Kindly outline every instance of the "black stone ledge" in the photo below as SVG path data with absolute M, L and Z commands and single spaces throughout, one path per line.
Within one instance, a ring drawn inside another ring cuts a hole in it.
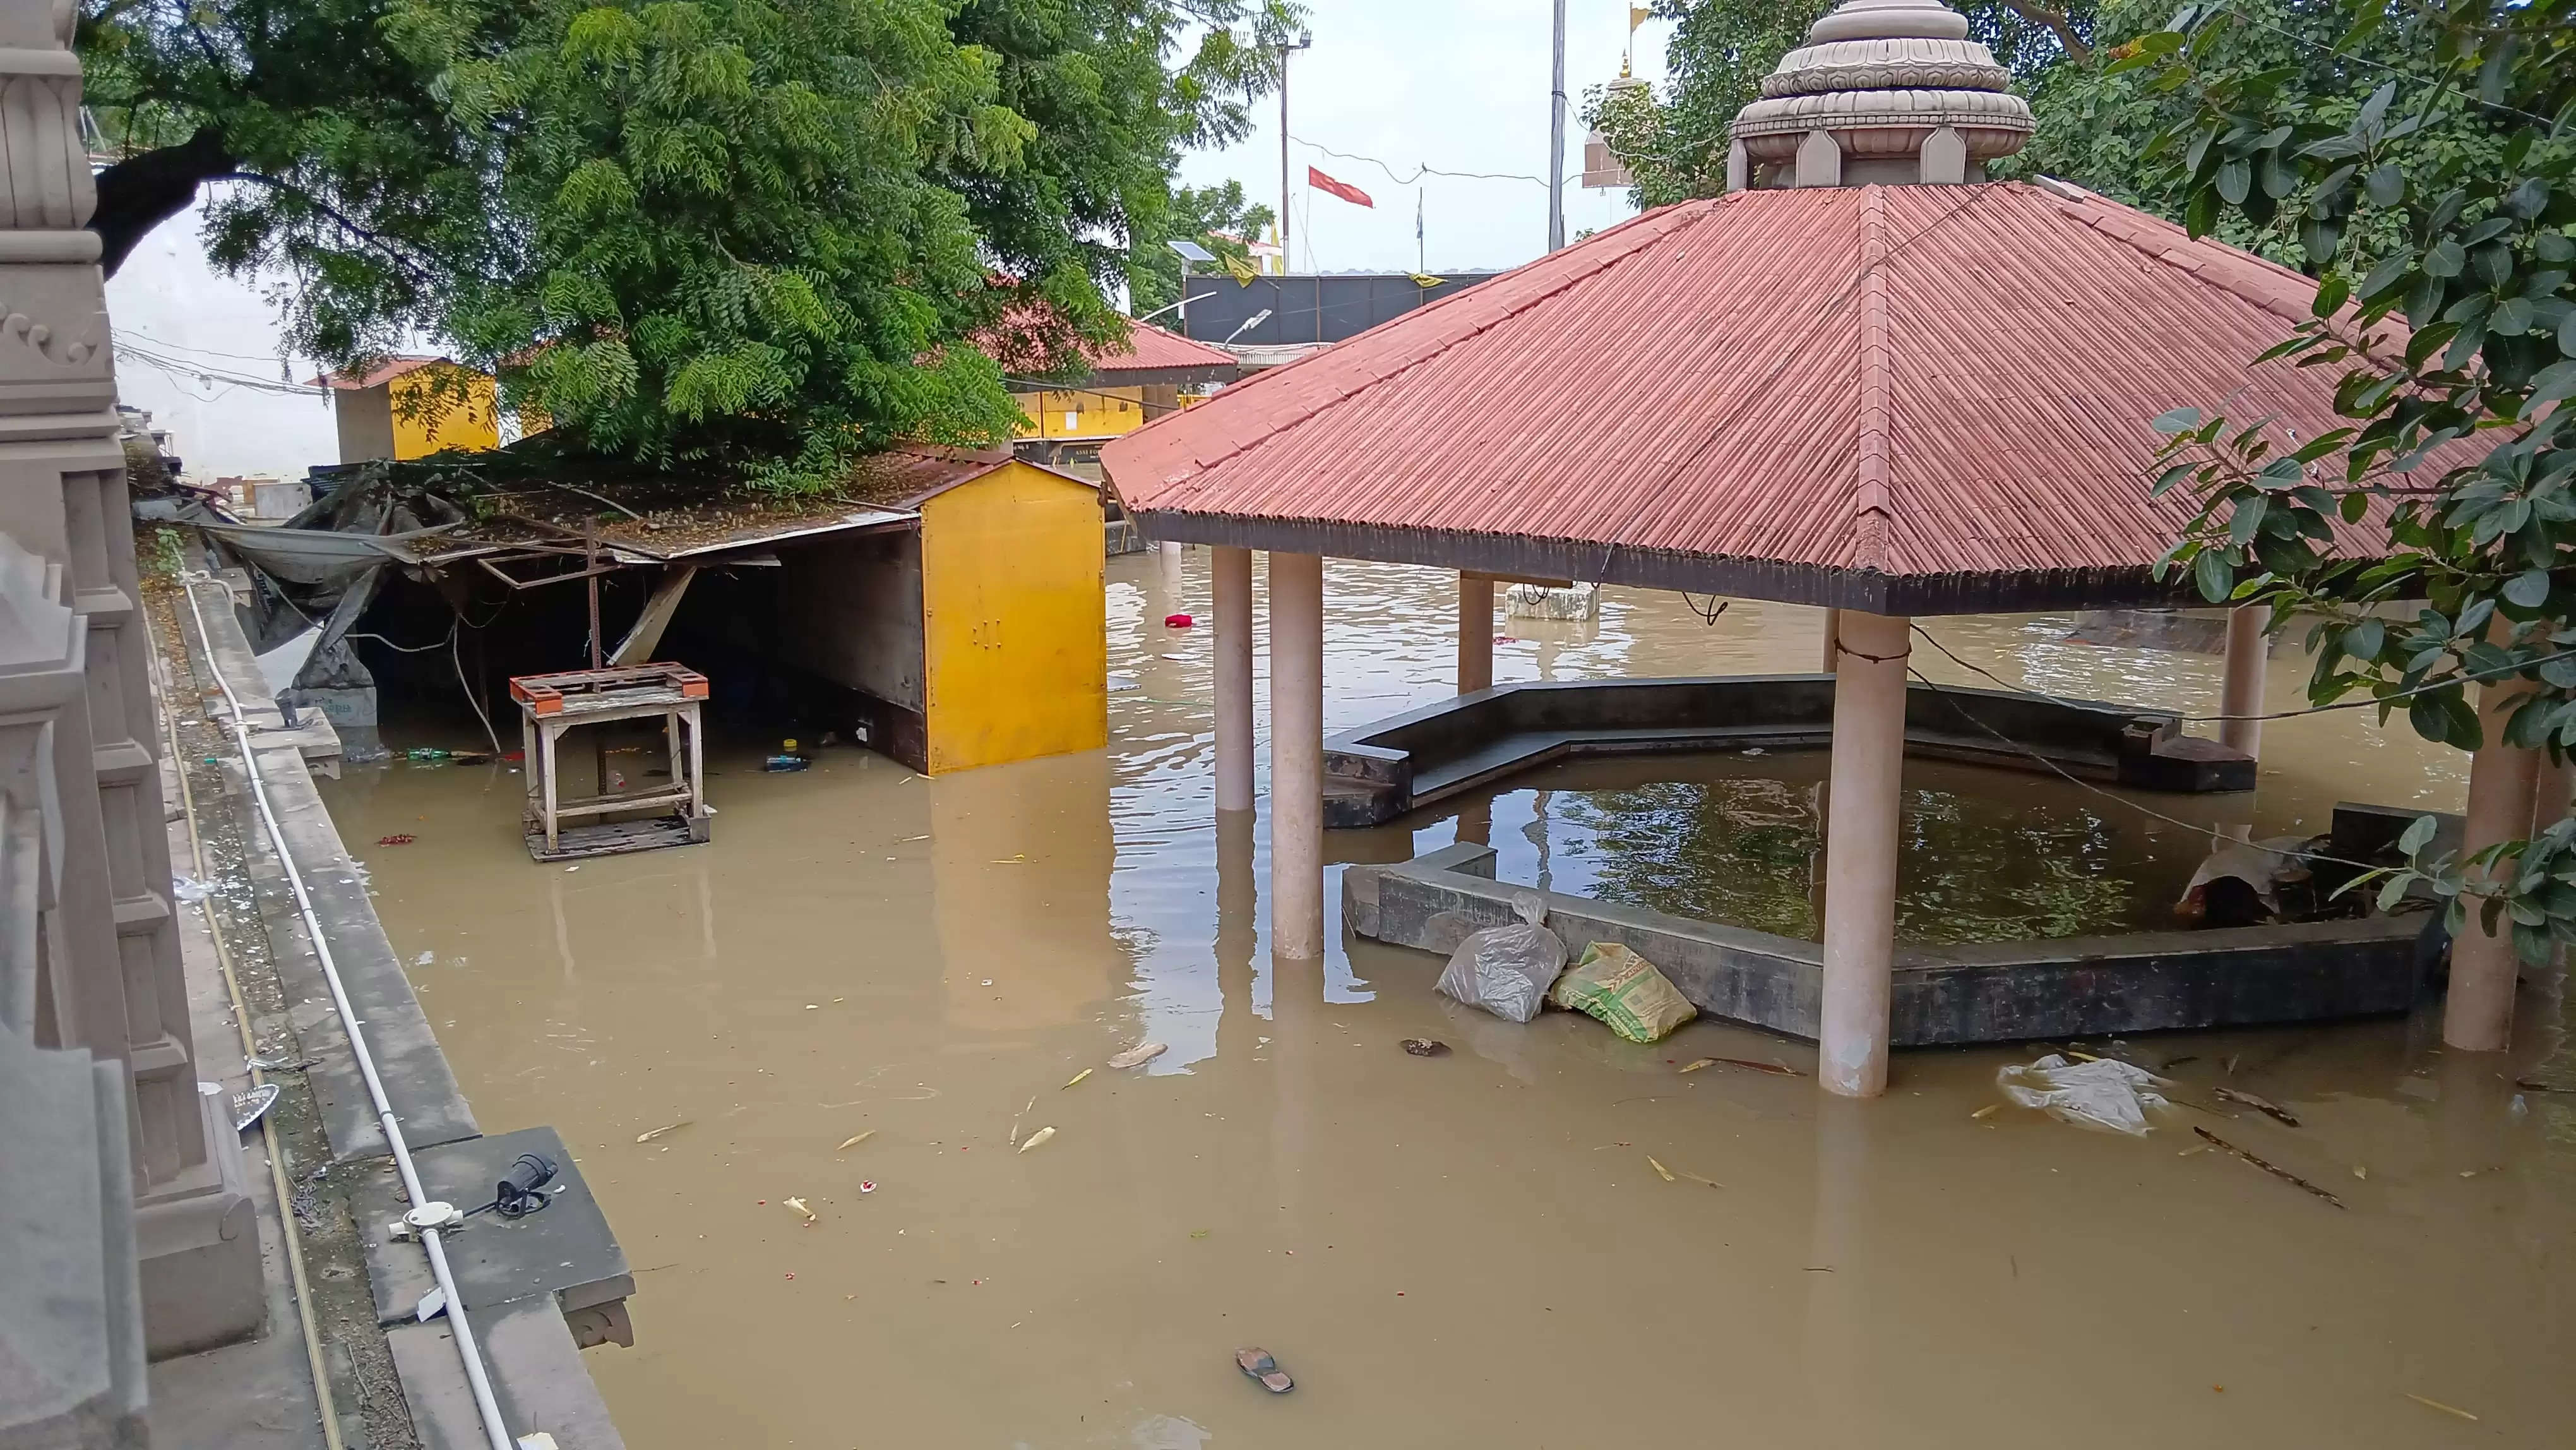
M 1899 947 L 1894 966 L 1891 1044 L 1916 1047 L 2297 1022 L 2405 1012 L 2420 988 L 2415 949 L 2423 917 L 2402 916 L 2189 932 L 2157 932 L 1937 948 Z M 1651 961 L 1705 1014 L 1808 1041 L 1817 1037 L 1821 997 L 1821 944 L 1562 893 L 1546 892 L 1547 924 L 1574 955 L 1592 941 L 1620 942 Z M 1495 882 L 1493 850 L 1467 842 L 1433 851 L 1402 865 L 1344 867 L 1344 921 L 1357 936 L 1446 955 L 1471 931 L 1514 921 L 1511 900 L 1534 889 Z

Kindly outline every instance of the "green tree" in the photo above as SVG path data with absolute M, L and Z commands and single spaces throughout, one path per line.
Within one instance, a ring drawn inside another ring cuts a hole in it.
M 1194 241 L 1223 259 L 1245 267 L 1252 265 L 1248 242 L 1262 234 L 1275 222 L 1275 212 L 1266 205 L 1248 200 L 1239 181 L 1228 180 L 1220 186 L 1175 189 L 1157 232 L 1136 234 L 1127 272 L 1132 314 L 1143 317 L 1170 306 L 1181 298 L 1182 260 L 1167 244 L 1174 239 Z
M 2511 706 L 2504 742 L 2565 759 L 2576 741 L 2576 451 L 2569 447 L 2566 400 L 2576 396 L 2576 135 L 2576 50 L 2568 0 L 2430 6 L 2346 4 L 2347 29 L 2321 64 L 2249 65 L 2235 43 L 2247 19 L 2234 5 L 2187 5 L 2170 29 L 2143 36 L 2113 62 L 2175 102 L 2181 115 L 2145 151 L 2168 170 L 2192 231 L 2206 234 L 2231 217 L 2261 229 L 2295 228 L 2306 263 L 2320 275 L 2312 315 L 2274 353 L 2336 373 L 2341 428 L 2296 439 L 2264 421 L 2185 409 L 2158 421 L 2172 436 L 2158 490 L 2187 489 L 2201 510 L 2170 558 L 2212 600 L 2258 601 L 2314 618 L 2312 702 L 2365 696 L 2427 738 L 2474 750 L 2486 741 L 2465 687 L 2501 690 Z M 2534 963 L 2576 936 L 2576 822 L 2557 821 L 2533 839 L 2502 842 L 2463 862 L 2421 857 L 2385 891 L 2422 879 L 2448 898 L 2455 932 L 2475 898 L 2489 925 L 2508 917 L 2517 951 Z M 2336 528 L 2385 523 L 2395 556 L 2372 564 L 2338 557 Z M 2420 854 L 2431 832 L 2425 821 L 2406 844 Z
M 80 37 L 106 127 L 133 153 L 103 175 L 99 228 L 114 256 L 214 180 L 210 250 L 232 270 L 283 269 L 288 346 L 341 365 L 433 339 L 501 375 L 507 400 L 550 419 L 552 448 L 661 467 L 684 465 L 786 487 L 828 483 L 854 453 L 901 437 L 977 442 L 1008 436 L 1017 421 L 997 368 L 971 342 L 1013 318 L 1015 352 L 1061 360 L 1124 332 L 1108 297 L 1126 282 L 1130 238 L 1162 227 L 1180 148 L 1242 135 L 1248 103 L 1270 76 L 1266 46 L 1298 13 L 1279 0 L 88 0 Z

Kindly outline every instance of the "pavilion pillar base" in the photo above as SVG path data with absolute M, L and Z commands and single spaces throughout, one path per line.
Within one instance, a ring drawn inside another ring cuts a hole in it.
M 1829 1092 L 1852 1097 L 1877 1096 L 1885 1089 L 1888 1063 L 1907 669 L 1908 619 L 1837 610 L 1838 657 L 1828 798 L 1819 1081 Z
M 1322 686 L 1322 561 L 1319 556 L 1273 552 L 1268 555 L 1271 674 L 1271 885 L 1273 957 L 1320 959 L 1324 949 Z
M 2534 797 L 2544 753 L 2503 743 L 2514 702 L 2525 692 L 2511 680 L 2480 686 L 2479 710 L 2484 743 L 2473 755 L 2461 850 L 2464 858 L 2502 841 L 2523 838 L 2535 818 Z M 2442 1034 L 2445 1045 L 2468 1051 L 2503 1051 L 2509 1044 L 2519 970 L 2508 918 L 2499 918 L 2495 932 L 2484 930 L 2477 900 L 2472 899 L 2465 924 L 2453 942 Z
M 1488 576 L 1461 572 L 1458 579 L 1457 691 L 1461 696 L 1488 688 L 1493 684 L 1493 580 Z
M 1217 811 L 1246 812 L 1254 808 L 1253 632 L 1251 554 L 1247 548 L 1220 546 L 1210 549 L 1211 596 L 1216 636 L 1214 683 L 1214 743 Z
M 2269 650 L 2268 626 L 2271 613 L 2269 605 L 2253 604 L 2235 607 L 2228 615 L 2222 695 L 2218 738 L 2221 745 L 2250 757 L 2259 757 L 2261 722 L 2255 718 L 2263 713 Z

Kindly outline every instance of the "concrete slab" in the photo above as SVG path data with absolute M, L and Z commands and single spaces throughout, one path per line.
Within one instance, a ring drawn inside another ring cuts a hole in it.
M 496 1184 L 522 1153 L 535 1153 L 558 1165 L 547 1209 L 513 1220 L 491 1213 L 475 1214 L 464 1231 L 444 1237 L 445 1248 L 469 1310 L 533 1296 L 549 1296 L 568 1313 L 623 1299 L 635 1291 L 626 1259 L 578 1166 L 554 1129 L 539 1127 L 414 1151 L 414 1163 L 427 1192 L 466 1211 L 492 1201 Z M 389 1159 L 370 1168 L 352 1195 L 352 1209 L 366 1232 L 366 1251 L 381 1323 L 410 1322 L 420 1299 L 436 1286 L 424 1252 L 416 1243 L 393 1241 L 383 1229 L 409 1207 Z
M 539 1297 L 472 1314 L 472 1325 L 492 1371 L 494 1394 L 513 1442 L 537 1430 L 551 1434 L 560 1450 L 623 1450 L 623 1441 L 600 1400 L 562 1316 Z M 389 1331 L 388 1337 L 425 1450 L 488 1450 L 449 1321 L 443 1318 L 424 1324 L 408 1324 Z

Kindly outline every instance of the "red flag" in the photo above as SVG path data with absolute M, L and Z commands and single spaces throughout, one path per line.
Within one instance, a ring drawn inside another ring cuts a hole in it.
M 1357 187 L 1330 177 L 1310 165 L 1308 177 L 1310 186 L 1346 201 L 1364 207 L 1373 207 L 1373 202 L 1369 195 Z

